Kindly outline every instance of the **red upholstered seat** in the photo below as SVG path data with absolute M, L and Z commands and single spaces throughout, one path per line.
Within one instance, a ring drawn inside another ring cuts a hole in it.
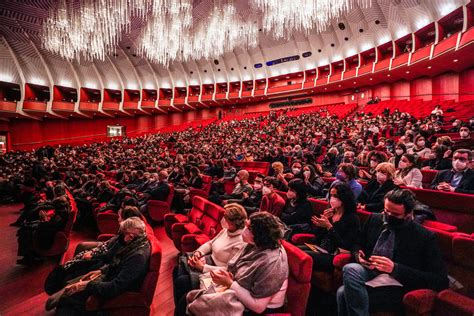
M 437 170 L 427 170 L 423 169 L 421 170 L 422 176 L 422 182 L 423 188 L 428 189 L 431 187 L 431 183 L 434 179 L 436 176 L 438 172 Z
M 202 218 L 200 227 L 198 227 L 194 224 L 190 223 L 188 224 L 184 224 L 183 231 L 184 233 L 181 238 L 181 249 L 177 248 L 184 252 L 191 252 L 195 250 L 200 246 L 209 240 L 213 238 L 219 233 L 222 228 L 220 222 L 224 214 L 224 209 L 218 205 L 208 202 L 210 204 L 206 207 Z M 173 228 L 173 242 L 175 239 L 174 230 L 174 226 L 179 225 L 180 224 L 174 224 L 172 230 Z
M 148 211 L 151 218 L 156 221 L 161 222 L 164 220 L 165 213 L 166 214 L 171 212 L 171 205 L 174 195 L 174 188 L 172 184 L 169 184 L 169 193 L 166 200 L 167 201 L 150 200 L 146 203 L 148 203 Z
M 107 212 L 102 212 L 97 214 L 96 219 L 98 228 L 100 233 L 103 234 L 115 234 L 118 232 L 119 228 L 118 218 L 118 214 L 115 213 L 111 211 L 105 211 Z
M 212 178 L 211 176 L 203 175 L 201 176 L 203 184 L 202 189 L 192 188 L 190 188 L 190 196 L 191 200 L 194 196 L 197 196 L 208 197 L 211 189 L 212 182 Z
M 289 269 L 288 287 L 286 295 L 287 297 L 287 303 L 285 307 L 285 312 L 287 312 L 293 316 L 304 316 L 306 312 L 306 306 L 307 304 L 311 286 L 312 258 L 303 251 L 287 242 L 283 241 L 282 244 L 286 251 L 288 259 Z
M 204 213 L 205 206 L 208 205 L 208 201 L 204 198 L 200 196 L 194 196 L 191 201 L 192 201 L 192 207 L 190 211 L 187 215 L 170 213 L 165 215 L 164 220 L 164 224 L 166 233 L 169 238 L 172 238 L 172 230 L 171 228 L 173 224 L 178 223 L 186 223 L 190 222 L 195 224 L 199 226 L 202 217 Z
M 153 299 L 159 275 L 162 255 L 162 250 L 158 241 L 154 235 L 149 235 L 149 237 L 151 248 L 151 254 L 149 267 L 141 288 L 140 292 L 126 292 L 112 299 L 103 301 L 96 297 L 92 296 L 88 298 L 86 305 L 86 311 L 105 311 L 109 315 L 145 315 L 150 315 L 151 306 Z

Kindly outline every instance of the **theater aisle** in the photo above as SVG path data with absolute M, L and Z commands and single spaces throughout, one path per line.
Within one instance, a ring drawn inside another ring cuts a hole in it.
M 0 305 L 0 315 L 5 316 L 30 315 L 28 316 L 51 315 L 55 314 L 45 312 L 44 307 L 47 296 L 43 291 L 44 280 L 55 264 L 54 260 L 48 260 L 31 267 L 16 265 L 17 242 L 16 235 L 17 228 L 8 226 L 18 217 L 22 204 L 0 205 Z M 166 235 L 162 226 L 158 226 L 153 229 L 163 248 L 163 255 L 158 284 L 153 304 L 153 315 L 166 316 L 173 315 L 174 307 L 172 292 L 172 272 L 176 259 L 177 251 L 174 247 L 172 242 Z M 96 234 L 72 231 L 69 251 L 73 251 L 79 242 L 95 239 Z

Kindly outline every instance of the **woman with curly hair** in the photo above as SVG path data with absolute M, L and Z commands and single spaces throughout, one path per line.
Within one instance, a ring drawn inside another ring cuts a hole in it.
M 243 240 L 248 244 L 229 261 L 227 269 L 215 270 L 211 272 L 212 281 L 217 286 L 212 289 L 191 291 L 187 296 L 188 304 L 188 312 L 194 315 L 206 315 L 213 314 L 232 315 L 242 315 L 246 309 L 259 314 L 264 313 L 278 313 L 285 302 L 285 296 L 288 284 L 288 275 L 289 271 L 287 255 L 281 243 L 283 236 L 283 225 L 278 218 L 268 212 L 258 212 L 251 215 L 242 234 Z

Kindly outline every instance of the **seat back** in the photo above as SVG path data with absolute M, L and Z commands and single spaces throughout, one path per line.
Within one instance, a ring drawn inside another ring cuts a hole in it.
M 429 170 L 423 169 L 421 170 L 422 176 L 422 182 L 423 188 L 428 189 L 431 187 L 431 183 L 434 179 L 436 176 L 438 172 L 437 170 L 433 170 L 427 169 Z
M 171 206 L 172 201 L 174 196 L 174 188 L 173 184 L 169 183 L 169 191 L 168 195 L 166 199 L 166 203 Z
M 153 234 L 148 235 L 151 247 L 151 253 L 150 260 L 147 273 L 142 284 L 141 289 L 141 293 L 144 297 L 148 305 L 151 306 L 155 292 L 156 287 L 158 280 L 159 272 L 161 264 L 162 256 L 162 249 L 159 242 Z
M 212 182 L 212 177 L 207 175 L 203 175 L 201 176 L 203 184 L 202 189 L 208 194 L 210 193 Z
M 308 201 L 310 201 L 313 210 L 313 214 L 318 215 L 322 214 L 328 207 L 328 202 L 324 200 L 321 200 L 313 198 L 308 198 Z
M 283 240 L 282 244 L 287 253 L 289 269 L 288 286 L 286 294 L 287 299 L 286 312 L 291 314 L 293 316 L 304 316 L 306 313 L 306 308 L 311 287 L 312 265 L 312 258 L 299 248 Z
M 201 231 L 211 239 L 215 237 L 219 233 L 222 228 L 220 222 L 224 214 L 225 210 L 220 206 L 210 202 L 207 202 L 208 205 L 205 207 L 205 211 L 203 215 L 200 227 Z
M 455 234 L 452 241 L 453 259 L 453 265 L 450 269 L 450 275 L 459 281 L 465 288 L 470 289 L 474 289 L 474 238 L 466 235 Z
M 204 214 L 207 205 L 209 205 L 208 201 L 204 198 L 200 196 L 194 196 L 192 200 L 192 207 L 189 213 L 188 214 L 189 221 L 197 226 L 200 226 L 202 218 Z

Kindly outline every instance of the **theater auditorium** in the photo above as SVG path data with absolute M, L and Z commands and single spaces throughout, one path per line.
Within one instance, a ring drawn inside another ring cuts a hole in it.
M 0 5 L 0 316 L 35 315 L 282 316 L 470 316 L 474 315 L 474 6 L 471 0 L 1 0 Z

